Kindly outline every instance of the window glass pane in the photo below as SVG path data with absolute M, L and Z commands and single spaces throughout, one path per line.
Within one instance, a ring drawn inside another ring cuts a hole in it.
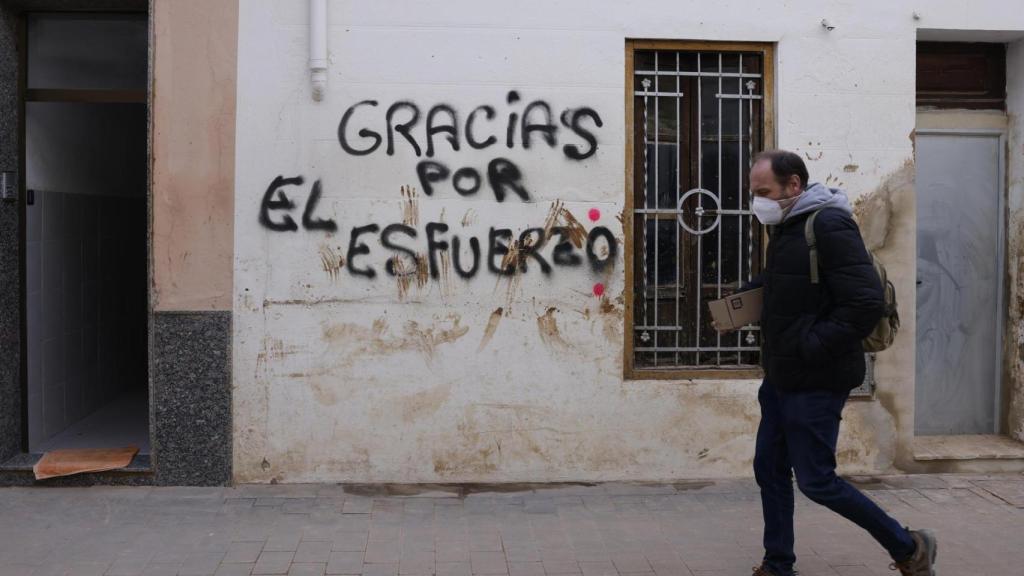
M 655 58 L 653 51 L 638 51 L 634 53 L 634 65 L 635 71 L 639 71 L 650 72 L 655 70 L 655 66 L 654 62 Z
M 26 176 L 28 188 L 47 192 L 144 197 L 146 192 L 146 157 L 147 151 L 146 104 L 103 104 L 59 102 L 27 102 L 26 107 Z
M 683 52 L 679 54 L 679 61 L 680 71 L 687 72 L 697 72 L 697 55 L 693 52 Z
M 722 64 L 722 73 L 730 73 L 734 74 L 739 72 L 739 54 L 735 53 L 723 53 L 721 58 Z
M 657 80 L 658 92 L 662 93 L 675 94 L 678 90 L 678 78 L 673 71 L 672 75 L 658 75 Z
M 32 14 L 28 19 L 28 89 L 145 90 L 147 85 L 148 25 L 145 15 Z
M 742 60 L 742 71 L 746 74 L 761 74 L 761 58 L 759 54 L 753 53 L 744 53 Z
M 644 205 L 650 209 L 675 209 L 677 205 L 676 194 L 676 179 L 678 151 L 673 133 L 669 142 L 661 141 L 656 145 L 652 139 L 647 143 L 646 189 Z

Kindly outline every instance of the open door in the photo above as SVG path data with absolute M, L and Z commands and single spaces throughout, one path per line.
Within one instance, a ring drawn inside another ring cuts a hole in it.
M 134 445 L 149 453 L 149 408 L 147 362 L 148 283 L 147 130 L 148 26 L 146 14 L 33 13 L 26 16 L 23 156 L 25 181 L 25 333 L 28 452 L 37 453 L 66 448 L 100 448 Z

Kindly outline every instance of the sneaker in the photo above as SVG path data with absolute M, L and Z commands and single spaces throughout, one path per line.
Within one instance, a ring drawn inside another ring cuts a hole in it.
M 901 562 L 895 562 L 890 565 L 890 570 L 899 570 L 902 576 L 936 576 L 934 566 L 937 550 L 937 543 L 934 534 L 928 530 L 909 531 L 916 545 L 915 551 L 911 557 Z

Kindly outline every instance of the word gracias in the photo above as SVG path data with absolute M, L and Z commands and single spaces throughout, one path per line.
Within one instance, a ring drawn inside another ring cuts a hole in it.
M 497 120 L 498 113 L 493 106 L 485 104 L 475 107 L 461 123 L 458 110 L 447 104 L 436 104 L 426 112 L 421 137 L 415 134 L 422 115 L 418 104 L 404 100 L 392 103 L 383 113 L 383 130 L 374 130 L 361 123 L 362 128 L 349 127 L 358 110 L 378 107 L 378 100 L 363 100 L 351 106 L 344 112 L 338 127 L 338 140 L 343 150 L 353 156 L 368 156 L 383 147 L 389 157 L 395 154 L 397 135 L 402 137 L 416 157 L 434 158 L 435 154 L 435 137 L 443 136 L 453 151 L 459 152 L 463 141 L 472 149 L 483 150 L 498 145 L 500 131 L 504 127 L 504 146 L 512 150 L 518 144 L 525 150 L 530 150 L 535 135 L 552 148 L 558 145 L 559 126 L 555 121 L 551 105 L 543 100 L 533 100 L 519 110 L 517 105 L 522 98 L 514 89 L 507 94 L 506 101 L 511 109 L 503 120 Z M 562 152 L 570 161 L 581 161 L 594 155 L 598 147 L 597 139 L 589 125 L 600 129 L 603 123 L 598 113 L 590 107 L 563 110 L 559 118 L 559 123 L 583 142 L 562 144 Z M 481 173 L 474 167 L 463 167 L 453 172 L 447 165 L 435 160 L 422 160 L 415 166 L 421 188 L 428 196 L 433 194 L 435 184 L 450 179 L 455 192 L 468 197 L 478 192 L 482 183 Z M 503 202 L 509 190 L 525 201 L 529 201 L 529 193 L 521 183 L 522 173 L 514 163 L 504 158 L 495 158 L 487 166 L 487 180 L 498 202 Z M 490 129 L 486 136 L 481 135 L 489 123 Z M 365 109 L 359 117 L 366 118 Z M 425 143 L 425 152 L 421 146 L 420 141 Z M 362 141 L 354 142 L 356 136 Z

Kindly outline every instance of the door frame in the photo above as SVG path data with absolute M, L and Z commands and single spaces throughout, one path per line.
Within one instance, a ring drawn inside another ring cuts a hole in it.
M 27 194 L 26 155 L 27 65 L 28 61 L 27 48 L 27 12 L 18 13 L 16 22 L 18 79 L 17 86 L 17 111 L 18 181 L 17 206 L 19 228 L 18 235 L 19 303 L 19 375 L 21 395 L 21 440 L 20 445 L 22 453 L 29 453 L 30 446 L 28 352 L 27 254 Z
M 152 100 L 153 70 L 152 53 L 153 35 L 151 2 L 146 0 L 144 9 L 139 9 L 137 0 L 121 0 L 121 6 L 93 8 L 85 2 L 72 2 L 70 6 L 52 9 L 47 6 L 36 8 L 34 2 L 26 2 L 16 14 L 17 57 L 18 69 L 17 97 L 18 195 L 19 323 L 19 375 L 21 394 L 21 436 L 20 449 L 23 454 L 31 454 L 30 431 L 28 356 L 27 247 L 27 133 L 26 122 L 27 104 L 32 101 L 47 101 L 56 96 L 62 101 L 88 102 L 101 101 L 144 103 L 146 107 L 146 242 L 147 309 L 146 314 L 146 385 L 149 402 L 147 409 L 147 430 L 150 440 L 150 458 L 154 453 L 153 428 L 153 394 L 150 373 L 152 369 L 151 361 L 153 312 L 151 299 L 152 251 Z M 28 85 L 28 20 L 32 14 L 107 15 L 144 16 L 147 23 L 147 84 L 144 94 L 137 91 L 118 91 L 114 100 L 98 98 L 95 90 L 29 90 Z
M 1006 429 L 1006 419 L 1003 407 L 1004 389 L 1004 372 L 1003 368 L 1005 336 L 1004 332 L 1006 319 L 1005 300 L 1006 287 L 1005 280 L 1007 267 L 1006 256 L 1006 230 L 1008 185 L 1006 178 L 1007 152 L 1007 131 L 1003 129 L 989 128 L 966 129 L 948 128 L 924 128 L 915 130 L 915 136 L 957 136 L 979 138 L 996 138 L 998 142 L 997 167 L 998 190 L 997 211 L 997 270 L 996 323 L 995 327 L 997 338 L 995 361 L 995 370 L 996 378 L 994 400 L 995 429 L 990 432 L 994 434 L 1003 434 Z M 915 189 L 915 246 L 917 237 L 916 224 L 916 205 L 920 200 L 920 195 Z M 915 276 L 917 256 L 915 252 Z M 917 313 L 915 304 L 915 327 Z M 915 388 L 917 383 L 915 366 Z M 915 350 L 917 342 L 915 333 Z M 917 413 L 915 404 L 915 420 Z M 917 152 L 915 150 L 915 165 Z

